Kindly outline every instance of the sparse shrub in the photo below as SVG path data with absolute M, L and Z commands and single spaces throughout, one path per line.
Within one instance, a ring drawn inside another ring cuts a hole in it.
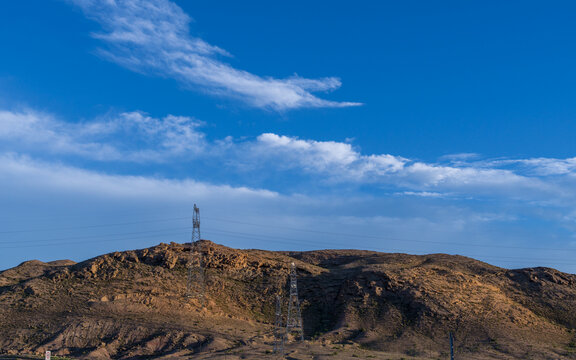
M 406 351 L 406 354 L 410 356 L 418 356 L 420 352 L 415 349 L 410 349 Z

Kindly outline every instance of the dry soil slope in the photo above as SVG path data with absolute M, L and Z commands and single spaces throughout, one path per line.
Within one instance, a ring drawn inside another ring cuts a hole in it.
M 439 254 L 420 256 L 347 250 L 330 250 L 307 252 L 272 252 L 256 250 L 235 250 L 203 240 L 207 280 L 205 304 L 186 298 L 186 263 L 190 249 L 180 244 L 162 244 L 148 249 L 108 254 L 76 264 L 69 262 L 44 263 L 33 261 L 0 273 L 0 352 L 12 354 L 39 353 L 48 348 L 60 355 L 90 358 L 140 359 L 161 354 L 184 358 L 191 355 L 198 357 L 254 353 L 255 358 L 261 357 L 270 346 L 276 293 L 285 293 L 291 261 L 297 265 L 306 335 L 312 346 L 338 347 L 337 343 L 369 349 L 432 358 L 446 356 L 446 339 L 449 331 L 455 332 L 457 352 L 466 358 L 525 359 L 576 358 L 573 354 L 576 317 L 572 309 L 576 299 L 576 276 L 545 268 L 506 270 L 464 257 Z

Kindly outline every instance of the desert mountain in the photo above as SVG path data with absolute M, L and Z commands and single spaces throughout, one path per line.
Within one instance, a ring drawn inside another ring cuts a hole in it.
M 448 333 L 454 332 L 456 359 L 576 359 L 575 326 L 576 276 L 547 268 L 507 270 L 465 257 L 436 254 L 419 256 L 352 250 L 326 250 L 306 252 L 278 252 L 233 249 L 202 240 L 206 273 L 205 301 L 185 297 L 189 246 L 173 243 L 140 250 L 111 253 L 79 263 L 64 261 L 46 263 L 30 261 L 0 273 L 0 358 L 42 354 L 46 349 L 59 356 L 90 359 L 243 359 L 279 358 L 271 353 L 276 294 L 286 295 L 291 262 L 296 264 L 306 342 L 286 344 L 286 359 L 431 359 L 448 358 Z

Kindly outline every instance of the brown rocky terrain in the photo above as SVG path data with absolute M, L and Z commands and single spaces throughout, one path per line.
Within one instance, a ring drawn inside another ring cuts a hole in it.
M 256 250 L 236 250 L 202 240 L 206 271 L 205 303 L 186 297 L 188 246 L 172 243 L 141 250 L 111 253 L 76 264 L 70 261 L 45 263 L 30 261 L 0 273 L 0 359 L 31 358 L 48 350 L 61 357 L 92 359 L 251 359 L 282 358 L 271 353 L 276 294 L 286 294 L 291 261 L 298 269 L 306 342 L 286 344 L 285 359 L 448 359 L 448 332 L 455 332 L 456 359 L 576 359 L 576 313 L 572 310 L 576 301 L 576 276 L 547 268 L 507 270 L 464 257 L 438 254 L 420 256 L 351 250 L 327 250 L 307 252 L 275 252 Z

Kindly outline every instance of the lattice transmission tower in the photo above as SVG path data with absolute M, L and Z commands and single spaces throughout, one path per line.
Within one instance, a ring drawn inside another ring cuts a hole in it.
M 200 210 L 194 203 L 194 209 L 192 222 L 193 226 L 190 247 L 190 255 L 188 265 L 187 296 L 191 298 L 197 298 L 201 300 L 202 305 L 204 304 L 205 286 L 205 277 L 203 253 L 201 247 L 200 236 Z
M 276 295 L 276 309 L 274 329 L 274 353 L 278 354 L 282 354 L 284 352 L 285 330 L 283 323 L 282 303 L 282 299 L 280 295 Z
M 294 334 L 296 339 L 303 341 L 304 340 L 302 319 L 299 300 L 298 295 L 296 266 L 293 261 L 291 264 L 290 281 L 290 291 L 289 296 L 287 317 L 286 324 L 286 337 L 290 334 Z

